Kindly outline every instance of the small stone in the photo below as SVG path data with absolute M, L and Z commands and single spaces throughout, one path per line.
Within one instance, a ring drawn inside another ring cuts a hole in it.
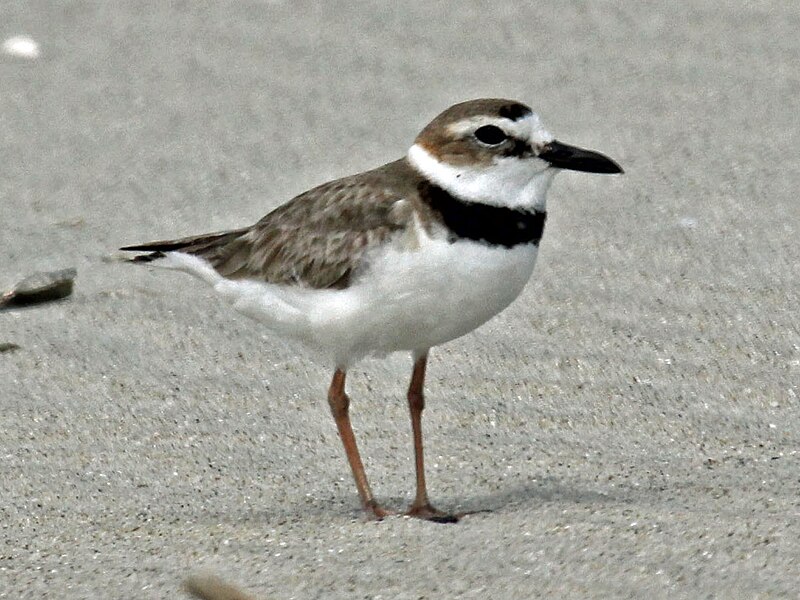
M 36 273 L 23 279 L 11 290 L 0 296 L 0 307 L 13 306 L 22 306 L 57 300 L 67 297 L 72 293 L 74 282 L 77 272 L 73 267 L 56 271 Z

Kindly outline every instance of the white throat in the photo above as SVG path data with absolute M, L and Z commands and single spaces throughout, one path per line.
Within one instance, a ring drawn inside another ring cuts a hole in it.
M 548 168 L 543 161 L 510 157 L 497 159 L 490 167 L 458 167 L 441 162 L 421 146 L 415 143 L 409 150 L 407 157 L 412 167 L 429 180 L 455 196 L 462 199 L 494 206 L 537 211 L 544 211 L 546 206 L 546 194 L 558 169 Z

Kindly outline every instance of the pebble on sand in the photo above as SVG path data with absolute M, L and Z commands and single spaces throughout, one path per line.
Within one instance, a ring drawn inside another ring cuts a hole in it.
M 34 304 L 56 300 L 69 296 L 73 290 L 74 280 L 77 274 L 76 269 L 68 268 L 56 271 L 36 273 L 27 277 L 18 283 L 14 288 L 0 296 L 0 308 L 7 306 L 18 306 Z
M 31 37 L 24 35 L 20 35 L 7 38 L 2 45 L 2 49 L 3 53 L 20 58 L 35 59 L 40 56 L 39 44 Z

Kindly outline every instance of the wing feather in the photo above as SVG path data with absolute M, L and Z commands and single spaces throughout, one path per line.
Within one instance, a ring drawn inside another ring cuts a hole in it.
M 318 289 L 347 287 L 369 251 L 408 225 L 409 211 L 401 212 L 392 209 L 399 200 L 408 199 L 416 193 L 415 174 L 403 159 L 368 172 L 326 183 L 302 194 L 275 209 L 251 227 L 231 231 L 126 247 L 122 250 L 142 250 L 152 252 L 133 260 L 146 261 L 158 259 L 164 252 L 177 250 L 205 258 L 222 276 L 233 279 L 250 279 L 279 284 L 296 284 Z

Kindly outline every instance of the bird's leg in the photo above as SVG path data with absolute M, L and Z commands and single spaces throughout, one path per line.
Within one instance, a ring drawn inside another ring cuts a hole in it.
M 423 448 L 421 424 L 421 417 L 424 406 L 424 396 L 423 391 L 427 356 L 427 352 L 415 361 L 407 396 L 408 400 L 412 427 L 415 459 L 416 481 L 416 496 L 406 515 L 442 523 L 454 523 L 458 521 L 458 517 L 438 510 L 430 504 L 427 494 L 424 469 Z
M 375 518 L 380 519 L 390 514 L 377 503 L 373 497 L 359 453 L 349 417 L 349 398 L 345 391 L 345 370 L 337 369 L 334 374 L 328 393 L 328 400 L 332 414 L 335 420 L 353 475 L 364 510 L 372 514 Z

